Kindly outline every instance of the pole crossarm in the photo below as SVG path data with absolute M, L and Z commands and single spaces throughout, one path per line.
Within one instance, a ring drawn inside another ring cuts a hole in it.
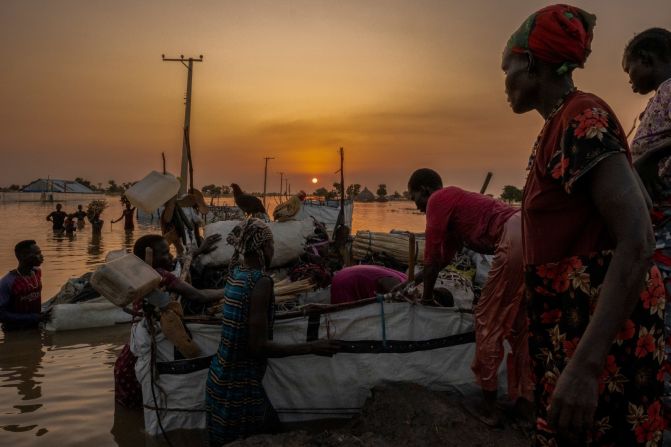
M 182 55 L 180 55 L 180 58 L 166 58 L 164 54 L 162 56 L 162 60 L 164 61 L 171 62 L 169 61 L 176 62 L 182 62 L 186 61 L 201 62 L 204 60 L 203 55 L 199 55 L 199 57 L 198 58 L 194 58 L 190 57 L 191 58 L 186 58 Z

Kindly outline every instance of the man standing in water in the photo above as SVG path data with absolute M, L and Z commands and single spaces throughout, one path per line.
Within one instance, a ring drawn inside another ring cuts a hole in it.
M 47 216 L 46 220 L 52 222 L 52 227 L 53 231 L 58 232 L 64 231 L 65 227 L 64 226 L 64 222 L 68 214 L 62 211 L 62 204 L 58 203 L 56 206 L 56 210 L 52 212 Z
M 77 228 L 80 229 L 84 228 L 85 224 L 85 219 L 87 216 L 86 212 L 83 209 L 83 207 L 80 203 L 77 208 L 77 211 L 72 215 L 77 218 Z
M 40 322 L 48 318 L 48 313 L 41 313 L 41 293 L 42 287 L 40 266 L 43 261 L 41 250 L 34 240 L 25 240 L 17 243 L 14 250 L 19 266 L 5 275 L 0 281 L 0 321 L 4 331 L 23 329 L 37 328 Z
M 134 220 L 133 216 L 136 208 L 132 207 L 131 203 L 129 201 L 125 201 L 125 208 L 123 211 L 121 216 L 117 219 L 112 221 L 112 223 L 116 223 L 124 219 L 124 230 L 129 232 L 134 230 Z
M 525 422 L 528 417 L 533 395 L 533 387 L 530 374 L 527 321 L 524 303 L 524 293 L 520 213 L 516 209 L 485 195 L 466 191 L 453 186 L 443 188 L 442 178 L 433 170 L 424 168 L 414 172 L 408 181 L 408 190 L 418 209 L 426 214 L 426 236 L 424 260 L 424 271 L 416 276 L 416 283 L 423 282 L 423 303 L 434 303 L 434 288 L 439 272 L 448 265 L 459 250 L 465 246 L 479 253 L 494 255 L 492 266 L 480 297 L 474 309 L 476 331 L 476 353 L 472 368 L 483 391 L 484 403 L 480 408 L 466 408 L 488 426 L 500 426 L 500 415 L 497 409 L 498 369 L 504 357 L 504 340 L 508 341 L 512 349 L 507 361 L 508 373 L 508 393 L 511 400 L 516 401 L 516 409 Z

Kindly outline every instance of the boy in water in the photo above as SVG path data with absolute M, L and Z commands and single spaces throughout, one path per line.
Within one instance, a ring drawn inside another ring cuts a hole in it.
M 133 216 L 136 208 L 132 207 L 131 203 L 127 200 L 123 203 L 125 203 L 125 208 L 123 211 L 121 216 L 117 219 L 112 221 L 112 223 L 120 222 L 124 218 L 124 230 L 129 232 L 134 230 L 134 218 Z
M 41 250 L 34 240 L 25 240 L 17 243 L 14 250 L 19 266 L 5 275 L 0 281 L 0 319 L 3 331 L 37 328 L 40 322 L 48 318 L 48 313 L 41 313 L 41 293 L 42 287 L 40 266 L 43 261 Z
M 77 220 L 77 228 L 79 229 L 83 229 L 85 225 L 86 212 L 83 209 L 83 207 L 80 203 L 77 208 L 77 210 L 73 215 Z

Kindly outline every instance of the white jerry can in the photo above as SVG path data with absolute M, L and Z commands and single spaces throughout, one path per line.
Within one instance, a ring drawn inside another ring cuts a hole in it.
M 134 301 L 143 297 L 159 286 L 162 277 L 148 264 L 133 254 L 126 254 L 103 265 L 92 274 L 91 283 L 95 290 L 117 306 L 124 307 Z
M 152 171 L 147 176 L 125 191 L 125 195 L 133 205 L 148 213 L 152 213 L 176 195 L 179 191 L 180 183 L 175 177 L 169 174 L 162 174 L 156 171 Z

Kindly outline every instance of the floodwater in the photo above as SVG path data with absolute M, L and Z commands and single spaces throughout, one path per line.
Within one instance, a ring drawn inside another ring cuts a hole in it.
M 25 332 L 0 334 L 0 444 L 18 447 L 50 445 L 71 446 L 131 446 L 156 445 L 155 441 L 143 435 L 142 412 L 115 408 L 113 392 L 113 365 L 117 355 L 128 338 L 129 325 L 55 333 Z M 137 224 L 133 234 L 125 234 L 122 222 L 110 226 L 110 221 L 120 216 L 122 208 L 117 198 L 107 198 L 110 206 L 103 215 L 105 225 L 100 237 L 93 236 L 89 225 L 72 237 L 53 234 L 46 216 L 53 210 L 53 204 L 37 203 L 0 203 L 0 269 L 1 275 L 17 266 L 13 251 L 14 243 L 24 239 L 35 239 L 40 246 L 45 258 L 43 266 L 43 301 L 53 296 L 67 280 L 92 270 L 103 262 L 107 251 L 131 247 L 137 237 L 159 231 L 157 224 Z M 355 203 L 352 230 L 388 231 L 395 229 L 423 231 L 425 218 L 415 210 L 413 202 Z M 64 202 L 64 211 L 73 213 L 78 202 Z

